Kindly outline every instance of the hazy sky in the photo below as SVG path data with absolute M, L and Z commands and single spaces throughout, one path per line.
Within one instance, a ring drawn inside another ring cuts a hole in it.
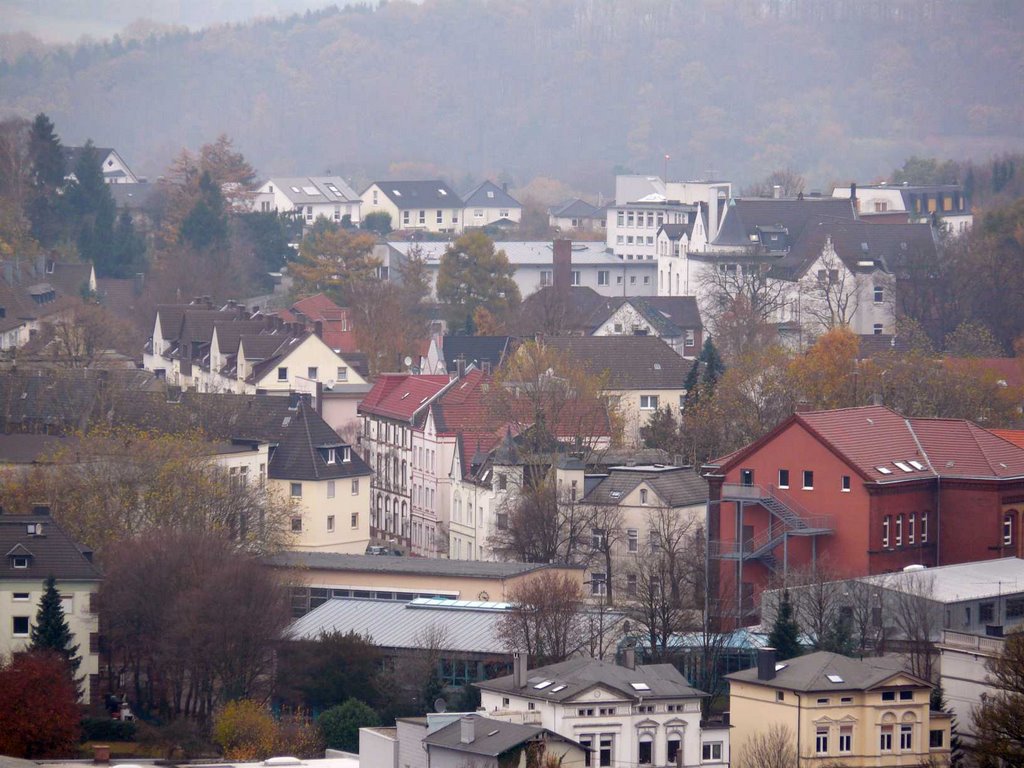
M 3 33 L 28 32 L 47 42 L 73 42 L 86 35 L 96 38 L 110 38 L 138 19 L 148 19 L 162 24 L 187 26 L 193 29 L 220 23 L 244 21 L 253 17 L 286 15 L 334 5 L 340 6 L 365 0 L 0 0 L 0 17 L 3 21 Z

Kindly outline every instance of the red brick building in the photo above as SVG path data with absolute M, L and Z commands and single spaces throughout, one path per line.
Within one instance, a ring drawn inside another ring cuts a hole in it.
M 796 413 L 759 440 L 704 467 L 709 484 L 709 533 L 723 597 L 734 598 L 740 624 L 756 621 L 757 596 L 773 576 L 824 560 L 840 575 L 850 577 L 896 571 L 914 563 L 932 566 L 1024 555 L 1021 532 L 1024 525 L 1024 449 L 966 420 L 905 418 L 886 407 L 872 406 L 829 411 Z

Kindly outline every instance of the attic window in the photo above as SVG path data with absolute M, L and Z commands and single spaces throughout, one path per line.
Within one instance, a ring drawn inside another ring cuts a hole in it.
M 892 470 L 888 469 L 887 467 L 881 466 L 877 466 L 876 469 L 879 472 L 884 475 L 892 474 Z
M 540 690 L 544 689 L 552 685 L 554 681 L 552 680 L 545 680 L 533 686 L 535 689 Z
M 869 252 L 869 247 L 867 242 L 862 242 L 861 245 L 861 251 L 865 254 Z
M 619 499 L 622 495 L 621 491 L 615 490 L 609 492 L 609 497 L 612 499 Z
M 494 195 L 493 191 L 492 190 L 488 190 L 487 193 L 487 197 L 493 199 Z
M 660 363 L 654 363 L 654 370 L 662 370 L 662 367 Z
M 901 470 L 908 473 L 914 470 L 907 464 L 903 462 L 899 461 L 893 461 L 894 465 Z
M 630 685 L 635 691 L 651 691 L 650 687 L 647 683 L 643 682 L 631 682 Z
M 909 460 L 908 464 L 917 470 L 924 470 L 923 464 L 915 460 Z
M 844 680 L 840 675 L 836 674 L 830 674 L 826 676 L 829 682 L 836 684 L 845 682 Z

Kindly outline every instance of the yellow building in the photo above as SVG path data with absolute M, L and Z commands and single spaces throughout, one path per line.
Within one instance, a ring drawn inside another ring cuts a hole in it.
M 742 762 L 744 750 L 752 746 L 774 726 L 781 726 L 793 741 L 798 757 L 797 767 L 816 766 L 871 766 L 875 768 L 949 764 L 951 716 L 929 710 L 931 684 L 904 671 L 899 660 L 888 658 L 855 659 L 832 653 L 818 652 L 776 663 L 773 649 L 759 651 L 758 667 L 729 675 L 733 755 Z

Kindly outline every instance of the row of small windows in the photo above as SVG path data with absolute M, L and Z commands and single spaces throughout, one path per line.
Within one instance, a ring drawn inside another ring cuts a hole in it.
M 802 470 L 801 479 L 801 490 L 814 490 L 815 479 L 813 470 Z M 789 489 L 791 478 L 790 470 L 779 468 L 777 479 L 777 487 L 784 490 Z M 740 483 L 745 486 L 754 486 L 754 469 L 740 469 Z M 845 492 L 851 491 L 851 477 L 843 474 L 840 479 L 840 491 Z
M 923 544 L 928 542 L 929 530 L 929 520 L 927 512 L 921 512 L 919 518 L 917 513 L 886 515 L 882 522 L 882 548 L 903 547 L 905 542 L 908 546 L 918 542 L 918 521 L 920 522 L 919 537 L 919 542 Z M 895 528 L 892 527 L 895 521 Z

